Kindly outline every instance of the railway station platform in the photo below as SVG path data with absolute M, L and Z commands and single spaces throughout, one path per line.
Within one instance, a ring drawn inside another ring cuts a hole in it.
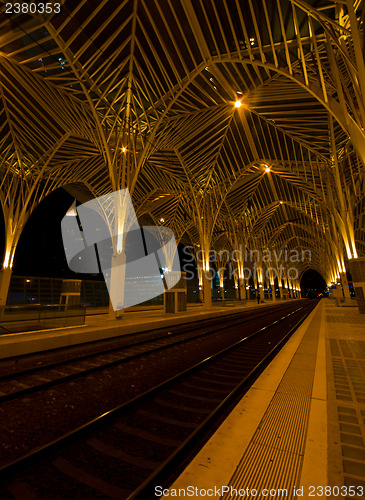
M 331 299 L 322 299 L 317 306 L 257 380 L 228 417 L 185 470 L 167 490 L 165 496 L 187 497 L 189 492 L 193 494 L 192 498 L 220 498 L 224 500 L 242 498 L 294 499 L 299 498 L 365 498 L 365 323 L 357 308 L 340 308 Z
M 72 346 L 98 340 L 108 339 L 124 335 L 137 333 L 216 317 L 220 317 L 253 308 L 263 308 L 277 304 L 299 301 L 301 299 L 288 299 L 284 301 L 263 301 L 258 305 L 256 301 L 240 302 L 227 301 L 231 306 L 216 305 L 210 309 L 204 309 L 202 304 L 188 304 L 187 311 L 170 314 L 164 313 L 162 306 L 134 307 L 126 310 L 122 318 L 110 320 L 105 307 L 105 314 L 86 315 L 86 321 L 84 325 L 8 334 L 0 336 L 0 359 L 8 358 L 53 349 Z

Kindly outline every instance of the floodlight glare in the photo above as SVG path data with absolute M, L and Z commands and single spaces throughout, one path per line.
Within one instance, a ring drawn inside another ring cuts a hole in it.
M 242 105 L 242 104 L 240 100 L 237 100 L 235 103 L 235 107 L 238 108 Z

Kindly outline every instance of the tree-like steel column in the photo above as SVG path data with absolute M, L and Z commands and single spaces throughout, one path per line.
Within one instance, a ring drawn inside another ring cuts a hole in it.
M 44 155 L 44 157 L 32 165 L 27 165 L 18 149 L 17 169 L 11 168 L 12 159 L 9 159 L 7 174 L 3 176 L 0 186 L 0 201 L 4 216 L 5 228 L 5 252 L 4 256 L 3 267 L 0 273 L 0 307 L 5 307 L 11 278 L 14 257 L 19 239 L 22 231 L 26 223 L 33 212 L 40 202 L 51 192 L 59 186 L 56 180 L 52 180 L 52 175 L 48 167 L 54 156 L 61 146 L 68 139 L 69 135 L 68 133 L 61 137 L 55 146 Z M 28 175 L 32 170 L 34 175 Z

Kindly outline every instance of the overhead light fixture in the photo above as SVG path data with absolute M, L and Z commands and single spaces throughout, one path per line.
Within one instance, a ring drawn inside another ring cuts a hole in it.
M 126 151 L 126 147 L 121 147 L 121 152 L 125 153 Z
M 242 104 L 240 100 L 236 100 L 235 105 L 236 109 L 237 108 L 241 107 Z
M 160 222 L 163 223 L 165 222 L 164 218 L 160 218 Z
M 271 169 L 267 164 L 265 167 L 265 172 L 268 173 L 272 170 Z

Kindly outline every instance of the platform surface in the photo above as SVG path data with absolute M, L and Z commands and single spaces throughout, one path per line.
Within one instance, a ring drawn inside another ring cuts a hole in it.
M 225 500 L 243 498 L 293 499 L 298 498 L 365 498 L 365 315 L 360 315 L 357 308 L 340 308 L 331 299 L 322 299 L 314 310 L 254 384 L 248 392 L 195 458 L 169 489 L 164 496 L 183 498 L 192 492 L 191 498 L 221 498 Z
M 102 314 L 86 315 L 85 325 L 28 332 L 13 333 L 0 336 L 0 359 L 85 343 L 130 334 L 192 322 L 231 314 L 257 307 L 262 308 L 272 305 L 294 301 L 300 299 L 291 299 L 283 301 L 264 300 L 258 305 L 256 300 L 241 303 L 237 301 L 234 306 L 224 306 L 216 305 L 209 309 L 205 309 L 202 304 L 188 304 L 188 311 L 168 314 L 164 312 L 162 306 L 137 306 L 126 310 L 121 319 L 109 319 L 109 314 Z

